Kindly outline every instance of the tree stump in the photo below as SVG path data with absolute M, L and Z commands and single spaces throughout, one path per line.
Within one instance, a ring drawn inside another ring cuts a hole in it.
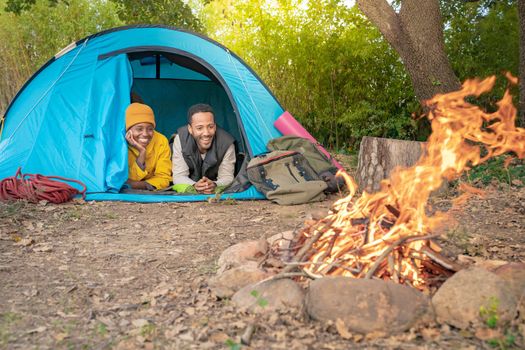
M 396 166 L 407 167 L 414 165 L 422 155 L 424 142 L 398 140 L 364 136 L 361 142 L 358 160 L 357 180 L 361 189 L 370 192 L 375 192 L 379 190 L 381 180 L 389 177 L 391 172 Z

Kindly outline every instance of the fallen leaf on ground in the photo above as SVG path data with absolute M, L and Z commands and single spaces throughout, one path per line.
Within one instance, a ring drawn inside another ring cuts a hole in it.
M 441 331 L 435 328 L 424 328 L 420 330 L 420 332 L 423 338 L 427 341 L 433 341 L 439 339 L 441 336 Z
M 38 252 L 51 252 L 53 250 L 52 247 L 47 244 L 39 244 L 33 248 L 33 251 Z
M 30 290 L 26 290 L 22 292 L 25 296 L 29 297 L 33 297 L 37 295 L 38 294 L 38 290 L 36 289 L 32 289 Z
M 132 321 L 133 326 L 137 327 L 139 328 L 149 324 L 150 322 L 148 320 L 144 319 L 136 319 Z
M 501 332 L 495 329 L 485 328 L 481 328 L 475 331 L 475 337 L 481 340 L 487 340 L 492 339 L 499 338 L 502 336 Z
M 43 326 L 39 326 L 41 327 L 38 327 L 34 329 L 32 329 L 26 332 L 27 334 L 40 333 L 41 333 L 47 330 L 47 327 Z
M 368 333 L 365 335 L 365 339 L 368 341 L 377 339 L 386 337 L 386 333 L 384 332 L 378 331 L 375 331 Z
M 15 240 L 16 241 L 15 245 L 28 246 L 29 246 L 35 242 L 31 237 L 27 237 L 29 238 L 23 238 L 17 241 Z
M 165 331 L 165 337 L 169 339 L 172 338 L 176 336 L 187 329 L 187 327 L 181 324 L 177 324 L 170 328 Z
M 220 343 L 222 344 L 226 342 L 230 337 L 225 333 L 221 332 L 217 332 L 212 334 L 211 334 L 209 338 L 212 341 L 216 343 Z
M 195 308 L 191 307 L 186 307 L 188 308 L 184 308 L 186 309 L 184 310 L 186 314 L 189 314 L 187 315 L 191 316 L 195 315 Z
M 54 334 L 53 337 L 57 342 L 59 342 L 69 337 L 70 336 L 66 333 L 56 333 L 58 334 Z
M 192 336 L 191 330 L 190 332 L 184 333 L 178 336 L 179 339 L 192 342 L 194 339 L 193 334 Z
M 98 316 L 97 319 L 99 321 L 105 325 L 106 325 L 108 329 L 114 329 L 115 327 L 115 322 L 108 317 L 102 316 Z
M 23 222 L 22 220 L 22 224 L 26 229 L 30 230 L 34 230 L 35 228 L 34 223 L 30 221 L 24 220 Z
M 344 339 L 351 339 L 352 337 L 352 333 L 349 332 L 343 320 L 339 318 L 338 317 L 335 323 L 336 328 L 340 336 Z

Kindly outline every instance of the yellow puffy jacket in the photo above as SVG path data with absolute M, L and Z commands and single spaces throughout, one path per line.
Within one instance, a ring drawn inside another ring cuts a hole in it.
M 129 168 L 128 179 L 134 181 L 146 181 L 157 189 L 161 189 L 167 187 L 171 181 L 172 175 L 171 152 L 167 138 L 163 135 L 155 131 L 154 134 L 146 149 L 145 169 L 143 170 L 135 163 L 139 153 L 134 147 L 128 145 L 128 164 Z

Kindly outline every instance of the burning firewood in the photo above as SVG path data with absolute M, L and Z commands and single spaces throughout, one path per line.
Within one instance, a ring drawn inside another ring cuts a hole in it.
M 340 173 L 344 178 L 350 191 L 348 196 L 337 201 L 327 216 L 309 223 L 297 234 L 292 246 L 295 254 L 293 260 L 281 272 L 288 273 L 299 267 L 310 277 L 321 277 L 326 275 L 381 279 L 409 285 L 424 291 L 429 291 L 462 267 L 440 253 L 441 249 L 433 232 L 447 217 L 446 213 L 438 212 L 428 216 L 428 200 L 431 193 L 439 188 L 444 180 L 450 181 L 458 178 L 463 171 L 479 164 L 494 156 L 512 152 L 519 158 L 525 158 L 525 129 L 515 126 L 516 110 L 512 104 L 512 99 L 508 91 L 499 103 L 499 110 L 493 113 L 486 113 L 476 106 L 465 101 L 466 96 L 478 96 L 493 88 L 495 76 L 481 81 L 475 80 L 466 81 L 461 90 L 436 96 L 427 103 L 430 109 L 428 117 L 432 124 L 433 131 L 418 162 L 412 167 L 393 170 L 390 179 L 381 181 L 381 190 L 375 193 L 363 192 L 360 198 L 354 198 L 357 191 L 356 182 L 346 173 Z

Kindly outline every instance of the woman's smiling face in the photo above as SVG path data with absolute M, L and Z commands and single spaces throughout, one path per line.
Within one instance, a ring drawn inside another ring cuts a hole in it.
M 139 144 L 145 148 L 151 141 L 153 137 L 154 131 L 154 126 L 149 123 L 139 123 L 134 125 L 128 130 L 131 134 L 132 138 Z

